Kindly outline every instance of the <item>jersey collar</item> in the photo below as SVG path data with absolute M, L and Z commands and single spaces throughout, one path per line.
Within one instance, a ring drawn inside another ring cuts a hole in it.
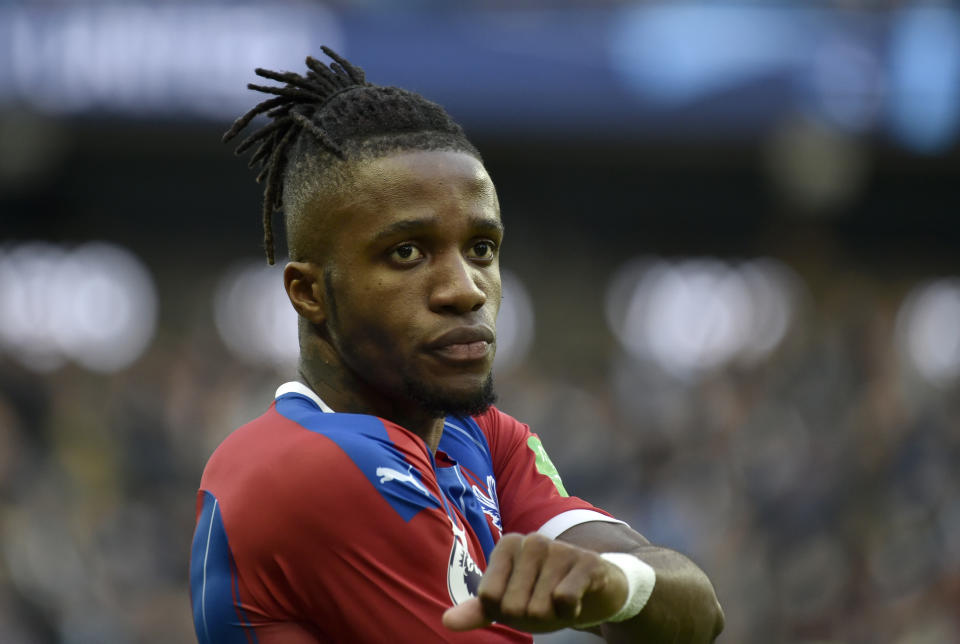
M 298 394 L 308 398 L 312 401 L 325 413 L 335 413 L 314 391 L 299 381 L 290 381 L 279 386 L 275 394 L 275 399 L 287 394 Z

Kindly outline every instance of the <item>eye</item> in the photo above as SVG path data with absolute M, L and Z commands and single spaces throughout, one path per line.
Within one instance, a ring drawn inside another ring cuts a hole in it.
M 423 254 L 418 247 L 411 243 L 405 243 L 396 247 L 391 251 L 390 256 L 393 259 L 401 263 L 407 263 L 416 261 L 422 258 Z
M 482 240 L 474 243 L 470 248 L 468 252 L 469 256 L 475 259 L 488 260 L 492 259 L 494 255 L 496 247 L 492 241 L 486 240 Z

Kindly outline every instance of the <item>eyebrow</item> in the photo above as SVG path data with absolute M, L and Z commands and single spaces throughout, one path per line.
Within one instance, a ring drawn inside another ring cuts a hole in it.
M 440 219 L 436 217 L 412 219 L 399 221 L 391 224 L 380 230 L 374 235 L 371 241 L 375 243 L 380 241 L 400 234 L 420 231 L 437 224 Z M 483 217 L 471 219 L 471 224 L 474 229 L 483 230 L 494 230 L 502 236 L 505 230 L 502 222 L 493 218 Z

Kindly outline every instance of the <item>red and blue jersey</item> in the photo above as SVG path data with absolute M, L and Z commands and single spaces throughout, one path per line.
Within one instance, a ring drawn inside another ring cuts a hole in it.
M 530 428 L 494 408 L 476 417 L 448 417 L 435 455 L 420 437 L 398 425 L 374 416 L 331 412 L 313 392 L 300 383 L 287 383 L 278 389 L 277 398 L 265 414 L 233 432 L 215 451 L 205 468 L 199 492 L 190 571 L 194 623 L 200 644 L 419 641 L 489 642 L 531 642 L 531 636 L 500 625 L 462 634 L 444 629 L 440 619 L 445 609 L 474 595 L 489 555 L 503 532 L 542 532 L 552 537 L 581 522 L 616 520 L 579 498 L 567 496 L 543 462 L 546 457 Z

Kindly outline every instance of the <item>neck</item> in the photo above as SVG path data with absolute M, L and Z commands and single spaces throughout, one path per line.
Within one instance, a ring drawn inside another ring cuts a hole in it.
M 374 390 L 342 365 L 334 356 L 331 349 L 321 342 L 313 342 L 306 346 L 302 345 L 299 372 L 300 379 L 309 387 L 335 412 L 373 415 L 394 423 L 416 434 L 425 442 L 431 453 L 435 453 L 443 432 L 444 418 L 425 411 L 417 405 L 407 402 L 401 403 Z

